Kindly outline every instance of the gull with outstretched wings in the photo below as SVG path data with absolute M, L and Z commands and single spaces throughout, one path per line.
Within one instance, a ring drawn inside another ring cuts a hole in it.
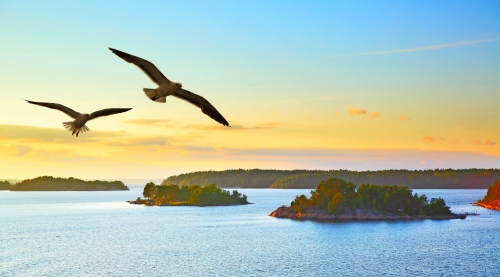
M 90 130 L 85 124 L 88 121 L 99 117 L 111 115 L 125 112 L 131 110 L 131 108 L 113 108 L 105 109 L 94 112 L 90 114 L 82 114 L 71 109 L 63 105 L 55 103 L 36 102 L 27 100 L 24 100 L 29 103 L 49 108 L 58 110 L 66 114 L 75 120 L 68 122 L 63 122 L 64 127 L 68 130 L 72 132 L 72 135 L 76 133 L 76 138 L 81 131 L 83 133 Z
M 144 88 L 143 90 L 147 97 L 156 102 L 162 103 L 166 103 L 166 97 L 171 95 L 188 102 L 200 108 L 202 112 L 222 125 L 230 127 L 228 122 L 226 120 L 217 110 L 214 106 L 203 97 L 181 88 L 183 84 L 172 82 L 163 75 L 154 64 L 146 60 L 112 48 L 109 48 L 112 52 L 127 62 L 135 65 L 141 69 L 152 81 L 158 85 L 158 88 L 152 89 Z

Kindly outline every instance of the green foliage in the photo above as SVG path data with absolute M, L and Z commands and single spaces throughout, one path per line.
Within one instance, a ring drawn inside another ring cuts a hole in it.
M 90 191 L 113 190 L 129 190 L 129 188 L 120 181 L 115 181 L 111 182 L 94 180 L 96 181 L 86 181 L 72 177 L 68 178 L 57 178 L 50 176 L 36 177 L 38 178 L 24 180 L 16 184 L 11 186 L 10 190 L 13 191 Z
M 379 186 L 367 184 L 361 184 L 356 191 L 355 184 L 336 178 L 331 178 L 327 180 L 320 182 L 315 190 L 311 191 L 311 197 L 309 198 L 304 195 L 297 196 L 292 203 L 293 209 L 297 212 L 302 212 L 311 208 L 318 209 L 327 209 L 330 214 L 337 215 L 341 214 L 346 211 L 359 209 L 368 210 L 370 209 L 395 214 L 407 214 L 412 216 L 421 215 L 433 216 L 450 215 L 451 211 L 442 198 L 433 198 L 429 203 L 425 195 L 412 194 L 412 190 L 403 186 Z
M 162 203 L 181 202 L 189 202 L 194 204 L 211 205 L 225 205 L 248 204 L 247 196 L 238 192 L 236 189 L 231 192 L 219 188 L 214 184 L 209 184 L 211 185 L 201 187 L 197 186 L 184 186 L 180 187 L 177 185 L 161 185 L 157 186 L 153 183 L 149 183 L 144 187 L 144 192 L 149 185 L 148 192 L 152 193 L 147 195 L 155 202 L 162 204 Z
M 449 207 L 445 205 L 445 201 L 441 198 L 432 198 L 429 204 L 423 207 L 422 209 L 422 213 L 428 216 L 433 216 L 450 215 L 452 214 Z
M 155 194 L 156 184 L 155 186 L 154 182 L 150 182 L 146 184 L 143 191 L 143 196 L 149 199 L 153 195 Z
M 340 193 L 345 197 L 347 196 L 351 197 L 352 194 L 355 193 L 356 186 L 350 182 L 345 182 L 344 180 L 337 178 L 330 178 L 326 180 L 321 182 L 317 186 L 316 190 L 311 191 L 311 204 L 317 207 L 322 208 L 327 208 L 328 205 L 332 198 L 335 194 Z
M 328 211 L 330 214 L 337 215 L 341 214 L 346 206 L 346 198 L 343 193 L 339 192 L 337 192 L 328 204 Z
M 7 181 L 0 181 L 0 190 L 10 190 L 11 184 Z
M 494 202 L 494 201 L 498 202 L 499 199 L 500 201 L 500 181 L 496 180 L 493 185 L 491 185 L 488 189 L 486 196 L 480 201 L 484 203 L 485 204 L 489 204 Z
M 174 183 L 183 186 L 199 185 L 204 186 L 215 183 L 224 188 L 262 188 L 313 189 L 322 181 L 332 178 L 339 178 L 355 184 L 367 183 L 380 185 L 389 184 L 403 184 L 410 188 L 417 189 L 440 188 L 454 189 L 463 188 L 486 188 L 496 180 L 500 178 L 500 169 L 465 169 L 461 170 L 447 169 L 423 170 L 398 170 L 364 171 L 334 170 L 327 171 L 321 170 L 266 170 L 254 169 L 250 170 L 238 169 L 236 170 L 195 172 L 170 177 L 163 181 L 162 185 Z
M 292 203 L 293 203 L 293 207 L 296 212 L 302 212 L 306 210 L 310 207 L 312 206 L 311 203 L 311 201 L 303 194 L 301 195 L 296 197 Z

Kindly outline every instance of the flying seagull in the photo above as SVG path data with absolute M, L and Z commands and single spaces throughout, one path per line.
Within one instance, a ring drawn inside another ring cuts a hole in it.
M 152 89 L 144 88 L 143 90 L 147 97 L 156 102 L 162 103 L 166 103 L 166 97 L 171 95 L 188 102 L 200 108 L 202 112 L 222 125 L 230 127 L 229 124 L 223 116 L 218 112 L 216 108 L 212 105 L 203 97 L 181 88 L 183 87 L 181 83 L 172 82 L 163 75 L 154 64 L 146 60 L 112 48 L 109 48 L 112 52 L 127 62 L 135 65 L 141 69 L 152 81 L 158 85 L 158 88 Z
M 94 112 L 90 114 L 82 114 L 71 109 L 63 105 L 55 103 L 33 102 L 35 101 L 24 100 L 29 103 L 49 108 L 58 110 L 66 114 L 76 120 L 68 122 L 63 122 L 64 127 L 68 130 L 72 132 L 72 135 L 76 133 L 76 138 L 81 131 L 83 133 L 90 130 L 85 124 L 88 121 L 99 117 L 111 115 L 125 112 L 131 110 L 131 108 L 113 108 L 105 109 Z

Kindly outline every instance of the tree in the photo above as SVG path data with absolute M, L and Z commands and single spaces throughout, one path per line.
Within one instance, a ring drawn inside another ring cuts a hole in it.
M 143 191 L 143 196 L 149 199 L 153 197 L 155 195 L 156 189 L 156 185 L 152 182 L 150 182 L 146 184 Z
M 339 192 L 337 192 L 333 197 L 331 201 L 328 204 L 328 211 L 330 214 L 337 215 L 341 214 L 344 210 L 346 202 L 346 198 L 343 193 Z

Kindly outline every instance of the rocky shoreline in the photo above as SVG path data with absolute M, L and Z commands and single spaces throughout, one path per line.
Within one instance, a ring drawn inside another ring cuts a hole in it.
M 496 200 L 487 204 L 483 202 L 480 201 L 475 203 L 476 206 L 480 206 L 487 209 L 494 210 L 500 210 L 500 200 Z
M 158 203 L 151 200 L 137 200 L 133 201 L 125 201 L 131 204 L 137 205 L 154 206 L 195 206 L 199 207 L 216 206 L 230 206 L 241 205 L 254 204 L 252 203 L 248 203 L 228 204 L 204 203 L 200 203 L 184 202 L 170 202 Z
M 336 216 L 329 214 L 326 209 L 310 209 L 303 212 L 297 212 L 291 207 L 281 207 L 269 214 L 269 216 L 280 218 L 286 218 L 298 220 L 332 221 L 386 221 L 409 220 L 417 220 L 430 219 L 437 220 L 460 219 L 465 219 L 468 214 L 454 214 L 447 216 L 418 216 L 400 215 L 385 213 L 379 211 L 367 210 L 358 210 L 346 213 Z

